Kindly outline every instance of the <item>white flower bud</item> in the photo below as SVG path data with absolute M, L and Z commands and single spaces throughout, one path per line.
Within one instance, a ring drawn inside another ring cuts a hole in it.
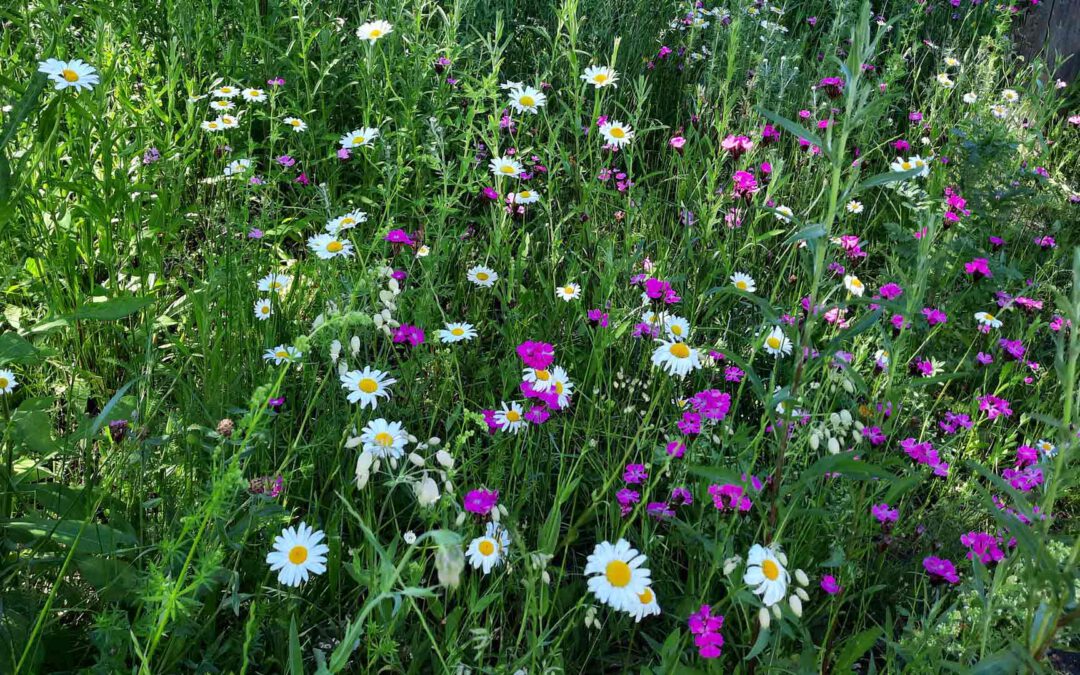
M 728 577 L 738 566 L 742 561 L 741 556 L 735 556 L 725 560 L 723 566 L 723 574 Z
M 810 582 L 808 577 L 804 571 L 800 568 L 795 570 L 795 574 L 794 575 L 798 583 L 803 586 L 808 586 Z
M 782 616 L 782 612 L 779 602 L 771 607 L 772 613 L 775 618 L 779 620 Z
M 435 504 L 438 500 L 440 496 L 438 485 L 432 478 L 425 476 L 419 481 L 413 483 L 413 489 L 419 505 L 422 507 L 427 507 Z
M 330 357 L 332 362 L 336 363 L 341 354 L 342 346 L 341 342 L 336 339 L 330 344 Z
M 441 444 L 441 439 L 438 437 L 432 437 L 426 442 L 431 446 L 436 446 Z
M 830 438 L 828 442 L 828 451 L 832 454 L 838 454 L 840 451 L 840 447 L 839 443 L 836 438 Z
M 766 607 L 762 607 L 759 611 L 758 615 L 759 623 L 762 629 L 768 629 L 771 621 L 769 611 Z
M 841 421 L 840 415 L 834 412 L 830 414 L 829 419 L 830 422 L 834 427 L 839 425 Z
M 363 451 L 358 458 L 355 472 L 357 487 L 362 490 L 366 485 L 375 464 L 375 458 L 373 454 L 368 451 Z
M 454 459 L 446 450 L 440 450 L 435 453 L 435 458 L 438 463 L 445 468 L 452 469 L 454 465 Z
M 403 536 L 404 541 L 409 545 L 414 544 L 418 536 L 411 530 L 406 532 Z
M 808 602 L 809 600 L 809 596 L 804 588 L 796 588 L 795 592 L 803 601 Z
M 417 467 L 423 467 L 425 464 L 425 459 L 413 451 L 412 453 L 409 453 L 408 458 L 413 465 Z
M 801 617 L 802 615 L 802 602 L 797 595 L 792 595 L 789 599 L 789 604 L 792 611 L 794 612 L 796 616 Z
M 350 341 L 351 354 L 355 357 L 359 352 L 361 348 L 361 342 L 359 336 L 353 336 Z
M 840 417 L 844 424 L 850 426 L 853 420 L 851 413 L 845 409 L 840 412 Z
M 361 437 L 351 437 L 347 439 L 345 446 L 348 449 L 352 449 L 358 447 L 362 442 Z
M 460 527 L 464 523 L 466 516 L 465 511 L 459 513 L 455 520 L 456 527 Z
M 812 450 L 818 450 L 820 445 L 820 437 L 817 431 L 814 431 L 810 437 L 810 446 Z

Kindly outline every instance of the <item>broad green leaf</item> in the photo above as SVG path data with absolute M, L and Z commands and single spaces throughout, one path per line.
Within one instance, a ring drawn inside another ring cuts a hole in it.
M 0 337 L 0 364 L 12 363 L 29 364 L 35 362 L 38 356 L 38 350 L 27 340 L 14 332 L 5 332 Z
M 106 555 L 115 553 L 120 550 L 137 546 L 137 540 L 131 535 L 102 524 L 75 520 L 53 520 L 28 517 L 3 521 L 0 525 L 12 538 L 18 538 L 27 543 L 56 543 L 66 547 L 74 546 L 78 552 L 82 553 Z
M 290 620 L 289 637 L 288 642 L 289 650 L 289 669 L 290 675 L 304 675 L 302 653 L 298 635 L 297 623 L 295 613 Z
M 883 631 L 881 627 L 873 627 L 855 635 L 846 641 L 836 661 L 833 672 L 840 673 L 847 673 L 851 672 L 855 662 L 870 650 L 882 635 Z
M 80 320 L 117 320 L 128 316 L 154 303 L 154 298 L 133 296 L 113 298 L 102 302 L 89 303 L 81 306 L 71 314 L 70 318 Z

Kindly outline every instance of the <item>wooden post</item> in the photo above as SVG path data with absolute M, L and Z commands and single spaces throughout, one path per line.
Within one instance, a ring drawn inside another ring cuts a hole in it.
M 1029 60 L 1040 54 L 1049 63 L 1056 61 L 1059 65 L 1055 76 L 1068 82 L 1074 81 L 1080 72 L 1080 0 L 1040 0 L 1039 4 L 1032 8 L 1025 10 L 1026 17 L 1018 32 L 1018 43 L 1020 53 Z

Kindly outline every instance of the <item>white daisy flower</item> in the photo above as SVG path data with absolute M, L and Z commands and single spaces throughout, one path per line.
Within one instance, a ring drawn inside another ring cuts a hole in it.
M 500 410 L 496 410 L 494 414 L 495 421 L 501 430 L 516 434 L 526 427 L 526 422 L 523 415 L 524 411 L 520 403 L 516 402 L 502 402 Z
M 845 207 L 848 212 L 854 214 L 861 214 L 864 210 L 864 206 L 861 201 L 856 200 L 852 200 L 847 203 Z
M 326 233 L 320 233 L 309 238 L 308 243 L 309 249 L 313 251 L 320 259 L 330 259 L 336 257 L 350 257 L 353 252 L 353 245 L 351 241 L 345 239 L 341 239 L 334 235 Z
M 972 92 L 967 92 L 962 97 L 963 102 L 967 104 L 971 104 L 975 103 L 978 99 L 977 93 Z
M 614 120 L 609 120 L 600 126 L 600 134 L 608 144 L 620 147 L 627 145 L 634 137 L 634 132 L 630 125 Z
M 237 117 L 227 114 L 219 116 L 218 120 L 221 124 L 224 129 L 230 129 L 235 128 L 239 126 L 239 121 Z
M 447 344 L 463 341 L 468 341 L 474 339 L 478 334 L 472 325 L 468 323 L 447 323 L 444 329 L 440 329 L 436 332 L 439 339 L 442 343 Z
M 512 197 L 513 203 L 518 204 L 530 204 L 538 202 L 540 199 L 540 193 L 527 189 L 515 193 L 511 193 Z
M 214 110 L 221 111 L 226 111 L 230 110 L 236 106 L 231 100 L 225 99 L 218 99 L 220 100 L 215 100 L 210 103 L 210 108 Z
M 661 611 L 655 592 L 650 587 L 646 587 L 642 593 L 637 595 L 636 601 L 631 604 L 626 610 L 629 615 L 635 619 L 635 622 L 640 622 L 645 616 L 659 615 Z
M 389 422 L 381 417 L 369 422 L 364 428 L 360 436 L 360 440 L 363 444 L 363 450 L 378 458 L 399 459 L 404 453 L 404 449 L 408 441 L 408 434 L 404 429 L 401 422 Z
M 738 289 L 745 292 L 752 293 L 756 292 L 756 282 L 750 275 L 740 272 L 735 272 L 730 278 L 733 285 Z
M 356 31 L 356 35 L 359 39 L 369 41 L 369 44 L 373 44 L 381 38 L 393 32 L 392 25 L 383 19 L 362 24 Z
M 227 85 L 223 85 L 212 90 L 211 94 L 214 98 L 225 99 L 231 99 L 240 95 L 240 90 L 239 88 Z
M 743 580 L 751 589 L 754 593 L 762 597 L 762 601 L 766 607 L 771 607 L 781 601 L 786 596 L 787 586 L 790 582 L 790 576 L 785 567 L 787 560 L 779 547 L 772 547 L 768 548 L 755 544 L 750 550 L 747 557 L 747 567 Z
M 19 384 L 13 372 L 5 369 L 0 369 L 0 395 L 5 395 L 15 391 L 13 390 L 19 386 Z
M 495 157 L 489 161 L 489 169 L 495 176 L 512 177 L 517 177 L 522 173 L 523 169 L 522 165 L 516 160 L 506 157 Z
M 350 229 L 361 223 L 367 222 L 368 216 L 365 211 L 357 210 L 353 210 L 343 215 L 328 221 L 325 228 L 326 232 L 330 234 L 337 234 L 342 230 Z
M 1009 89 L 1004 89 L 1002 92 L 1002 99 L 1008 103 L 1015 103 L 1019 100 L 1020 96 L 1015 90 Z
M 1041 438 L 1036 444 L 1037 449 L 1043 453 L 1045 457 L 1049 459 L 1055 457 L 1057 453 L 1057 449 L 1055 445 L 1048 441 Z M 2 383 L 4 371 L 0 371 L 0 388 L 2 388 Z
M 366 366 L 362 371 L 358 370 L 349 371 L 340 375 L 340 380 L 343 388 L 347 390 L 347 398 L 350 403 L 360 403 L 362 408 L 369 407 L 376 410 L 379 398 L 390 398 L 389 386 L 396 383 L 396 379 L 389 377 L 387 373 Z
M 267 95 L 265 91 L 257 88 L 249 88 L 241 91 L 241 96 L 245 101 L 252 102 L 262 102 L 267 99 Z
M 999 328 L 1004 324 L 996 316 L 988 312 L 981 311 L 975 313 L 974 317 L 980 324 L 994 328 Z
M 341 147 L 347 149 L 371 146 L 380 133 L 378 129 L 366 127 L 353 130 L 343 135 L 339 140 Z
M 226 127 L 220 117 L 214 120 L 208 120 L 201 123 L 201 128 L 205 131 L 212 132 L 223 131 Z
M 294 132 L 299 133 L 307 130 L 307 124 L 301 119 L 294 117 L 287 117 L 282 120 L 284 124 L 292 128 Z
M 995 118 L 1002 119 L 1006 118 L 1008 116 L 1009 112 L 1007 107 L 1001 104 L 993 104 L 990 109 L 992 114 Z
M 702 368 L 699 351 L 682 341 L 673 341 L 657 339 L 658 345 L 651 356 L 651 362 L 674 376 L 683 377 L 693 371 Z
M 271 302 L 269 299 L 258 299 L 254 305 L 254 313 L 257 319 L 262 320 L 268 320 L 273 313 Z
M 639 596 L 643 595 L 651 582 L 651 571 L 643 566 L 647 560 L 646 556 L 635 549 L 624 539 L 619 539 L 614 545 L 606 541 L 597 544 L 592 554 L 588 556 L 584 574 L 589 577 L 587 583 L 589 591 L 593 593 L 599 601 L 621 611 L 630 611 L 640 601 Z
M 790 354 L 792 350 L 792 344 L 779 326 L 774 326 L 764 340 L 764 348 L 766 352 L 776 357 L 786 356 Z
M 857 297 L 861 297 L 865 290 L 865 286 L 858 277 L 849 274 L 844 276 L 843 283 L 848 292 Z
M 953 88 L 955 86 L 955 82 L 950 78 L 948 74 L 944 73 L 939 73 L 936 77 L 938 84 L 943 87 L 949 89 Z
M 249 159 L 244 158 L 240 159 L 234 160 L 227 165 L 223 172 L 226 177 L 230 176 L 243 174 L 252 167 L 252 161 Z
M 613 86 L 617 88 L 618 75 L 614 69 L 606 66 L 589 66 L 579 78 L 597 88 L 609 86 Z
M 552 372 L 546 369 L 523 368 L 523 381 L 529 383 L 535 391 L 545 393 L 551 389 L 554 384 L 554 380 Z
M 499 278 L 499 276 L 496 272 L 485 266 L 475 266 L 467 271 L 467 279 L 474 284 L 478 286 L 487 288 L 492 287 Z
M 546 95 L 539 90 L 528 86 L 523 86 L 511 90 L 509 95 L 510 99 L 510 106 L 518 113 L 528 112 L 534 114 L 538 112 L 538 109 L 546 104 Z
M 291 285 L 293 279 L 289 275 L 272 272 L 257 281 L 257 290 L 261 292 L 268 292 L 275 291 L 282 294 L 286 293 Z
M 775 207 L 775 217 L 782 222 L 789 223 L 794 214 L 792 208 L 782 205 Z
M 943 60 L 946 66 L 952 68 L 959 67 L 961 64 L 959 60 L 954 57 L 947 57 Z
M 83 89 L 90 90 L 99 83 L 99 76 L 95 68 L 79 59 L 64 61 L 51 58 L 45 61 L 40 62 L 38 71 L 46 74 L 55 85 L 54 90 L 60 90 L 73 87 L 79 92 Z
M 665 316 L 663 321 L 665 331 L 672 340 L 684 340 L 688 339 L 691 331 L 689 322 L 685 318 L 670 314 Z
M 555 291 L 556 297 L 568 302 L 580 298 L 581 294 L 581 286 L 575 283 L 571 282 L 556 288 Z
M 290 345 L 280 345 L 273 348 L 267 349 L 263 356 L 264 360 L 269 361 L 273 361 L 275 366 L 284 363 L 290 363 L 298 361 L 302 358 L 302 352 L 296 348 Z
M 486 528 L 485 535 L 474 539 L 470 543 L 465 553 L 469 563 L 474 569 L 481 569 L 484 575 L 489 574 L 493 568 L 501 564 L 510 544 L 510 538 L 505 529 L 495 522 L 488 522 Z
M 326 554 L 329 550 L 328 546 L 321 543 L 325 537 L 325 532 L 315 530 L 301 522 L 298 527 L 283 529 L 281 535 L 275 538 L 272 551 L 267 555 L 266 560 L 272 571 L 277 571 L 279 583 L 295 587 L 308 580 L 310 575 L 320 575 L 326 571 Z
M 557 404 L 560 409 L 568 406 L 573 392 L 574 385 L 566 372 L 562 367 L 556 366 L 553 370 L 551 375 L 552 385 L 550 390 L 557 395 Z

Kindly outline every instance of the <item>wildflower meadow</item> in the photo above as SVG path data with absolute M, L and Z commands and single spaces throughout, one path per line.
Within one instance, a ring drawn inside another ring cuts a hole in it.
M 1080 430 L 1080 84 L 1059 80 L 1057 56 L 1019 57 L 1016 29 L 1039 3 L 1027 0 L 607 0 L 431 0 L 369 1 L 17 0 L 0 8 L 0 448 L 0 673 L 934 673 L 1080 672 L 1077 458 Z

